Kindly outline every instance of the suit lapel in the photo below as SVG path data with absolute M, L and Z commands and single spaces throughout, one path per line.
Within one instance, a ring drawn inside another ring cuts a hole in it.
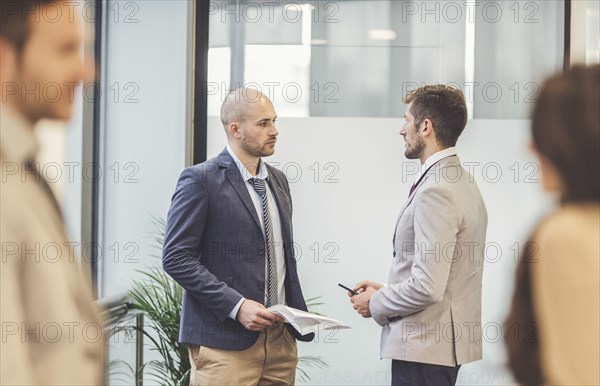
M 255 208 L 247 189 L 246 185 L 238 171 L 236 169 L 237 177 L 231 170 L 227 170 L 226 174 L 229 181 L 233 186 L 244 205 L 253 219 L 256 225 L 262 230 L 262 228 Z
M 398 222 L 399 222 L 402 215 L 408 206 L 412 201 L 417 193 L 418 188 L 418 186 L 408 198 L 406 202 L 400 211 L 398 216 L 397 219 L 396 226 Z M 424 183 L 428 177 L 429 176 L 424 176 L 421 182 L 422 183 Z
M 447 164 L 454 161 L 460 165 L 460 161 L 458 156 L 454 155 L 442 159 L 435 163 L 427 172 L 419 182 L 417 187 L 409 197 L 405 204 L 402 208 L 397 218 L 394 234 L 393 241 L 395 246 L 396 231 L 400 220 L 403 214 L 418 192 L 420 187 L 424 185 L 427 180 L 432 174 L 439 173 L 438 170 L 442 168 Z
M 406 210 L 409 205 L 413 200 L 418 190 L 418 185 L 417 187 L 413 192 L 408 198 L 406 202 L 400 211 L 395 225 L 394 231 L 393 242 L 394 247 L 395 245 L 396 233 L 398 225 L 403 214 Z M 419 185 L 424 184 L 428 177 L 430 176 L 426 175 L 421 180 Z
M 245 206 L 257 227 L 262 230 L 261 224 L 253 202 L 250 196 L 245 182 L 240 172 L 238 167 L 233 160 L 226 149 L 219 155 L 220 161 L 220 166 L 226 168 L 225 173 L 226 177 L 231 184 Z

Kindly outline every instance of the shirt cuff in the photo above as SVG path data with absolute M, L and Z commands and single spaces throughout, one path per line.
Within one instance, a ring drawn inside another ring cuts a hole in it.
M 236 305 L 228 315 L 230 319 L 236 320 L 236 317 L 239 310 L 242 304 L 246 299 L 247 298 L 242 298 Z

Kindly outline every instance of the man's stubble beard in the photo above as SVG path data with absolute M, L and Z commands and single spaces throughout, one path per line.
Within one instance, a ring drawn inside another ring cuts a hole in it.
M 254 157 L 260 157 L 258 158 L 266 157 L 270 156 L 274 154 L 274 147 L 272 151 L 266 150 L 261 146 L 252 142 L 252 138 L 250 138 L 243 136 L 241 142 L 241 146 L 244 151 L 248 154 Z
M 425 148 L 425 143 L 421 136 L 417 136 L 413 147 L 408 147 L 405 152 L 405 157 L 408 159 L 419 159 L 421 156 Z

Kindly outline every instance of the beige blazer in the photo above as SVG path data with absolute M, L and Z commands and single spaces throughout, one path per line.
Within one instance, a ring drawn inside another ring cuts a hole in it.
M 425 175 L 400 213 L 395 233 L 394 253 L 387 286 L 373 295 L 370 301 L 371 312 L 376 322 L 382 326 L 381 345 L 381 357 L 399 360 L 450 366 L 482 359 L 481 316 L 481 297 L 485 242 L 487 225 L 487 211 L 478 187 L 473 178 L 461 165 L 457 155 L 441 159 Z
M 541 224 L 533 238 L 534 251 L 531 264 L 532 286 L 532 294 L 535 318 L 538 329 L 541 367 L 547 385 L 600 385 L 600 204 L 586 204 L 568 205 L 551 215 Z
M 1 167 L 0 212 L 0 240 L 1 244 L 0 279 L 0 318 L 2 329 L 2 343 L 0 347 L 0 385 L 99 385 L 103 383 L 103 362 L 102 358 L 103 338 L 101 323 L 94 305 L 90 285 L 81 273 L 74 247 L 68 241 L 62 220 L 46 190 L 35 179 L 35 175 L 22 173 L 24 161 L 34 158 L 38 148 L 29 124 L 5 107 L 0 107 L 0 161 Z

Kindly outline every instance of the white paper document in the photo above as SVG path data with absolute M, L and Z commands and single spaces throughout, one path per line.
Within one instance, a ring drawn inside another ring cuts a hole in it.
M 333 319 L 282 305 L 276 305 L 268 308 L 268 311 L 282 316 L 286 321 L 286 323 L 290 323 L 302 336 L 316 331 L 316 329 L 330 330 L 335 329 L 347 329 L 352 328 L 343 322 Z

